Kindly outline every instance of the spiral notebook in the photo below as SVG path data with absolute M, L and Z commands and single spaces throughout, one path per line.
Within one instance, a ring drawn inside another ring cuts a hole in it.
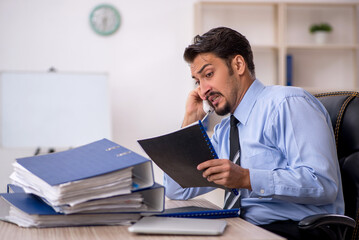
M 198 122 L 165 135 L 147 139 L 137 140 L 147 154 L 157 165 L 183 188 L 192 187 L 208 187 L 206 186 L 221 188 L 225 187 L 208 181 L 202 176 L 202 172 L 197 170 L 197 165 L 205 161 L 212 159 L 217 159 L 218 157 L 204 128 L 201 121 Z

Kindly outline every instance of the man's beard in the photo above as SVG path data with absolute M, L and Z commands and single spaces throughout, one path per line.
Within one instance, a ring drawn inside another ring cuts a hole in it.
M 215 108 L 215 111 L 217 115 L 221 116 L 228 115 L 226 114 L 230 113 L 230 107 L 227 101 L 225 105 L 222 109 L 221 107 L 221 109 Z
M 218 108 L 214 107 L 212 103 L 209 101 L 208 101 L 211 106 L 213 108 L 217 115 L 221 116 L 228 115 L 226 114 L 230 113 L 230 106 L 228 102 L 226 100 L 226 102 L 223 108 Z M 214 93 L 209 94 L 211 95 L 218 94 L 223 98 L 224 98 L 222 94 L 218 92 Z M 208 100 L 208 98 L 206 99 Z

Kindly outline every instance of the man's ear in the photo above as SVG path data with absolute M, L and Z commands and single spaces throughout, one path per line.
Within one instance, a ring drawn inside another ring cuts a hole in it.
M 233 59 L 232 62 L 233 66 L 232 64 L 234 70 L 236 71 L 238 75 L 243 75 L 245 71 L 246 65 L 244 58 L 240 55 L 236 55 Z

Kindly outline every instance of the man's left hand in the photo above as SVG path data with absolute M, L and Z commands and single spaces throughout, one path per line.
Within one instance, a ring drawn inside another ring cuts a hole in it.
M 245 169 L 238 165 L 227 159 L 213 159 L 204 162 L 198 165 L 196 169 L 203 171 L 203 177 L 207 179 L 209 182 L 213 182 L 217 184 L 225 186 L 227 188 L 242 188 L 251 189 L 250 180 L 249 169 Z

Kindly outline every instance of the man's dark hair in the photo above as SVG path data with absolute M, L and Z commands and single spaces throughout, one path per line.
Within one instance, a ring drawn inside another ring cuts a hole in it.
M 253 61 L 253 55 L 250 44 L 245 36 L 234 30 L 229 28 L 223 27 L 218 27 L 211 30 L 201 36 L 199 35 L 195 36 L 193 43 L 186 48 L 184 54 L 184 58 L 187 63 L 192 63 L 197 56 L 202 53 L 211 53 L 224 60 L 229 68 L 230 74 L 234 74 L 231 66 L 231 62 L 234 56 L 241 55 L 244 59 L 246 63 L 250 73 L 253 78 L 255 78 L 255 67 Z

